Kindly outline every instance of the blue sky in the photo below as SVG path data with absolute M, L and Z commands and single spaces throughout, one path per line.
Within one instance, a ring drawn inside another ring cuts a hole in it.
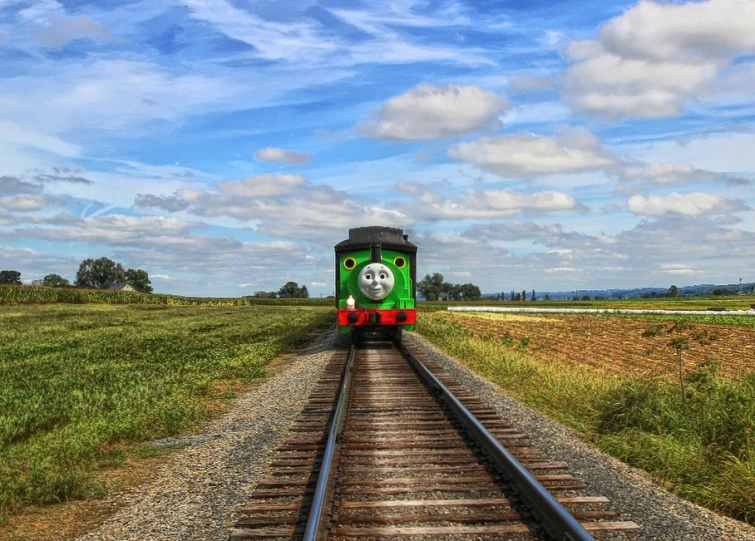
M 420 1 L 355 2 L 303 0 L 150 0 L 122 1 L 0 0 L 0 269 L 18 269 L 26 283 L 54 272 L 73 280 L 81 259 L 104 256 L 149 272 L 155 291 L 204 296 L 239 296 L 297 281 L 317 296 L 333 292 L 332 248 L 354 226 L 383 225 L 403 228 L 420 247 L 419 274 L 441 272 L 450 282 L 475 282 L 486 292 L 532 289 L 543 291 L 755 281 L 755 4 L 750 0 L 709 0 L 696 2 Z

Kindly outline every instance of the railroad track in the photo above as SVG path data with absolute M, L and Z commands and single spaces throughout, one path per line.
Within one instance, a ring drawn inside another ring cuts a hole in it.
M 584 484 L 568 473 L 566 463 L 550 460 L 528 445 L 527 438 L 453 380 L 424 355 L 386 343 L 369 343 L 330 363 L 283 446 L 278 449 L 271 478 L 257 485 L 230 535 L 230 541 L 249 539 L 329 539 L 413 537 L 453 539 L 583 539 L 640 528 L 636 523 L 618 520 L 605 497 L 583 495 Z

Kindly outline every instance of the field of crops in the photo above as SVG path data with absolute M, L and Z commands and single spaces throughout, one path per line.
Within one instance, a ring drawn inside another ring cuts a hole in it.
M 613 299 L 582 301 L 572 301 L 568 300 L 548 301 L 539 300 L 535 302 L 530 301 L 520 302 L 484 299 L 472 302 L 424 301 L 417 304 L 422 311 L 445 311 L 450 306 L 490 306 L 524 308 L 568 308 L 634 310 L 706 310 L 712 307 L 719 307 L 728 310 L 748 310 L 755 301 L 755 297 L 751 295 L 733 296 L 664 297 L 653 298 Z
M 695 502 L 744 521 L 755 523 L 755 448 L 752 431 L 755 424 L 755 330 L 753 326 L 727 324 L 726 316 L 675 316 L 671 319 L 640 319 L 627 316 L 543 315 L 437 312 L 420 312 L 417 331 L 453 357 L 528 405 L 576 429 L 606 451 L 636 467 L 644 469 L 666 487 Z M 738 323 L 747 318 L 743 316 L 730 319 Z M 679 374 L 679 359 L 685 370 Z
M 333 325 L 333 309 L 324 307 L 266 306 L 218 307 L 214 306 L 64 305 L 10 306 L 0 307 L 0 515 L 12 513 L 27 504 L 43 504 L 88 496 L 102 489 L 92 473 L 100 468 L 119 464 L 132 442 L 146 441 L 173 434 L 209 417 L 218 407 L 218 402 L 231 397 L 228 388 L 243 388 L 245 382 L 265 374 L 265 366 L 279 354 L 308 340 L 312 329 Z
M 489 313 L 437 312 L 430 317 L 444 318 L 459 325 L 477 335 L 490 335 L 515 348 L 526 349 L 547 362 L 558 362 L 644 378 L 676 376 L 678 369 L 677 350 L 669 344 L 675 336 L 675 332 L 667 332 L 674 322 L 586 315 L 518 315 Z M 691 373 L 707 361 L 714 360 L 721 364 L 721 375 L 738 378 L 755 368 L 755 327 L 694 323 L 688 334 L 694 331 L 702 340 L 689 339 L 683 354 L 684 371 Z
M 289 298 L 283 299 L 246 297 L 242 298 L 220 298 L 188 297 L 160 294 L 148 294 L 136 292 L 82 289 L 78 288 L 59 288 L 28 286 L 20 286 L 0 285 L 0 305 L 39 304 L 69 303 L 78 304 L 102 303 L 107 304 L 136 304 L 182 306 L 197 306 L 201 305 L 220 306 L 247 306 L 268 305 L 279 306 L 290 305 L 313 306 L 333 306 L 335 302 L 331 299 L 309 299 Z

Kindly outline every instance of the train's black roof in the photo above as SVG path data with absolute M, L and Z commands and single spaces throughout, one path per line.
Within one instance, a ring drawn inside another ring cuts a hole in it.
M 383 248 L 413 253 L 417 252 L 417 246 L 408 241 L 408 235 L 403 234 L 403 229 L 378 226 L 371 226 L 367 227 L 353 228 L 349 230 L 349 238 L 339 243 L 334 247 L 337 253 L 349 250 L 368 249 L 371 244 L 381 244 Z

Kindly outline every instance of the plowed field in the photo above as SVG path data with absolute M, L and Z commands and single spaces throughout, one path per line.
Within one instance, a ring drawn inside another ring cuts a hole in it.
M 675 335 L 664 332 L 673 323 L 646 320 L 584 315 L 522 315 L 437 312 L 423 316 L 443 318 L 462 326 L 480 336 L 495 336 L 511 346 L 525 351 L 544 361 L 559 361 L 601 370 L 623 373 L 638 377 L 671 376 L 677 374 L 678 367 L 675 349 L 668 344 Z M 689 339 L 689 349 L 682 352 L 685 371 L 693 371 L 701 364 L 711 359 L 720 363 L 720 374 L 737 379 L 745 373 L 755 370 L 755 329 L 749 327 L 695 323 L 694 331 L 704 331 L 711 340 L 704 346 Z M 661 323 L 664 330 L 655 336 L 642 336 L 648 329 Z

